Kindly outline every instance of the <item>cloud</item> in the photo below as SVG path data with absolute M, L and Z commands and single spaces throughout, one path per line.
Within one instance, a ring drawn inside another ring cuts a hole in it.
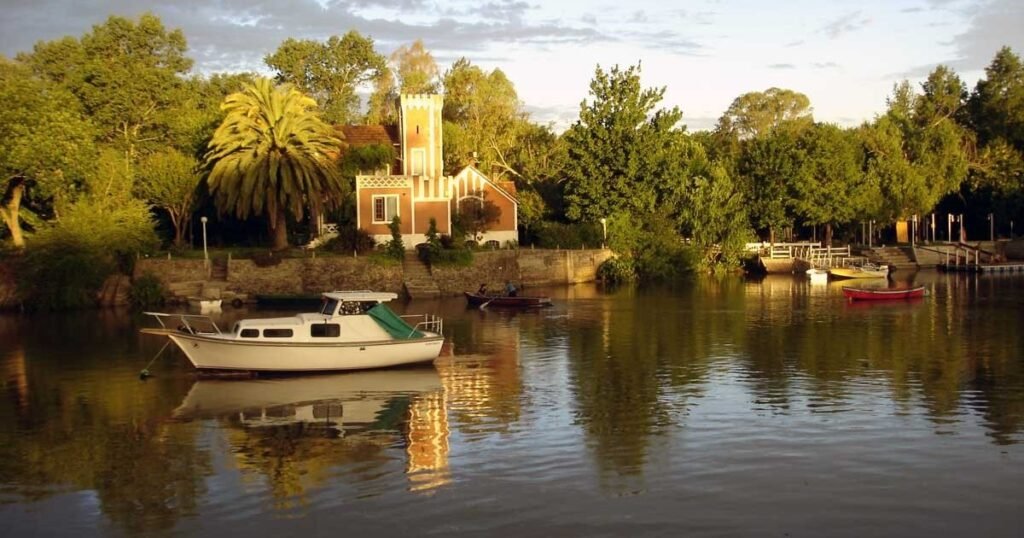
M 768 68 L 773 69 L 794 69 L 797 67 L 793 64 L 789 63 L 776 63 L 768 65 Z
M 0 53 L 12 56 L 17 52 L 30 50 L 35 41 L 58 39 L 65 35 L 80 36 L 113 13 L 133 18 L 148 10 L 161 18 L 167 28 L 183 28 L 198 70 L 203 72 L 245 69 L 263 69 L 262 58 L 288 37 L 322 39 L 354 29 L 373 38 L 379 51 L 386 54 L 400 45 L 421 37 L 438 56 L 456 57 L 468 52 L 488 50 L 512 43 L 538 45 L 576 44 L 619 40 L 594 28 L 572 26 L 557 20 L 525 20 L 522 15 L 532 8 L 526 2 L 511 0 L 490 2 L 463 10 L 471 16 L 435 15 L 426 0 L 307 0 L 284 2 L 276 0 L 10 0 L 0 21 Z M 391 19 L 367 15 L 372 9 L 409 10 L 414 16 Z
M 923 7 L 907 7 L 909 8 L 904 8 L 899 11 L 902 13 L 916 13 L 925 11 Z
M 629 22 L 638 23 L 644 23 L 648 22 L 647 14 L 642 10 L 636 10 L 632 15 Z
M 825 33 L 830 39 L 837 39 L 843 35 L 860 29 L 866 26 L 872 22 L 871 17 L 861 15 L 862 11 L 856 11 L 844 15 L 830 22 L 823 27 L 821 31 Z
M 784 46 L 788 48 L 797 47 L 802 45 L 806 42 L 803 40 L 797 40 L 785 44 Z
M 815 62 L 811 64 L 813 68 L 818 69 L 822 69 L 837 68 L 840 66 L 834 62 Z

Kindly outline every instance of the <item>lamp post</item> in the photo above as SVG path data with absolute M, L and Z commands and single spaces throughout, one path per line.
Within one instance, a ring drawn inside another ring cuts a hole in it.
M 989 213 L 988 215 L 988 219 L 990 223 L 990 241 L 994 241 L 994 213 Z
M 599 219 L 602 226 L 603 238 L 602 245 L 602 249 L 606 248 L 607 233 L 606 222 L 607 224 L 607 219 L 603 217 Z
M 209 260 L 207 246 L 207 235 L 206 226 L 208 219 L 206 216 L 202 216 L 200 220 L 202 224 L 203 241 L 204 257 L 204 261 L 205 265 L 209 266 Z

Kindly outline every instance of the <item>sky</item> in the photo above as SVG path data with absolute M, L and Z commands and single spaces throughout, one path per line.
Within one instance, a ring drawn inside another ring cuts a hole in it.
M 158 15 L 168 28 L 179 28 L 185 33 L 197 73 L 255 71 L 270 74 L 261 59 L 288 37 L 321 40 L 355 30 L 374 39 L 379 52 L 387 55 L 400 46 L 421 38 L 443 70 L 461 56 L 486 69 L 500 68 L 510 77 L 531 119 L 563 129 L 576 120 L 595 68 L 641 64 L 643 86 L 666 87 L 664 106 L 679 106 L 689 130 L 710 129 L 733 100 L 743 93 L 777 87 L 793 89 L 809 96 L 816 120 L 854 126 L 881 113 L 895 83 L 905 78 L 918 84 L 938 63 L 952 67 L 971 89 L 1001 46 L 1010 46 L 1019 55 L 1024 54 L 1024 0 L 668 0 L 597 1 L 562 0 L 0 0 L 0 54 L 11 57 L 39 41 L 82 35 L 112 14 L 133 17 L 147 11 Z

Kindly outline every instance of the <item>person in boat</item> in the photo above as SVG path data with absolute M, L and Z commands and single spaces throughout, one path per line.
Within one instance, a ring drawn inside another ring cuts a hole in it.
M 481 283 L 476 293 L 479 295 L 484 296 L 482 295 L 487 295 L 487 284 L 485 283 Z
M 510 281 L 506 281 L 505 291 L 506 291 L 508 297 L 516 297 L 518 293 L 518 289 L 515 284 Z

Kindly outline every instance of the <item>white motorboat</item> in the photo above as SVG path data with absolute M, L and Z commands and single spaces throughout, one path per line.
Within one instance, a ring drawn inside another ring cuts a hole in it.
M 397 298 L 397 294 L 367 291 L 337 291 L 324 293 L 320 311 L 281 318 L 247 319 L 236 322 L 229 332 L 223 332 L 209 316 L 147 312 L 158 320 L 160 328 L 143 328 L 142 333 L 166 336 L 179 347 L 197 369 L 285 372 L 347 370 L 388 367 L 434 360 L 441 351 L 444 340 L 442 319 L 434 315 L 398 316 L 384 304 Z
M 221 312 L 222 299 L 209 299 L 197 297 L 188 297 L 188 303 L 191 308 L 197 309 L 201 312 Z
M 806 271 L 811 283 L 818 284 L 827 283 L 828 277 L 828 271 L 824 269 L 815 268 L 811 268 Z

